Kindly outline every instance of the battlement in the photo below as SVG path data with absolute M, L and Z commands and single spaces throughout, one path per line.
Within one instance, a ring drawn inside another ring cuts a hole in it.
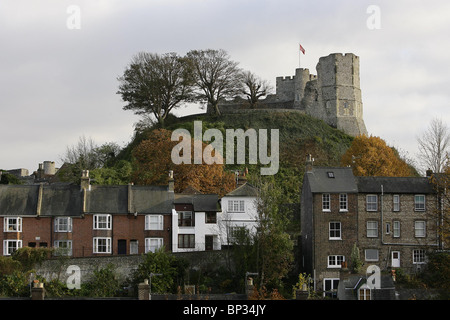
M 355 136 L 367 133 L 363 118 L 363 107 L 360 87 L 359 64 L 359 57 L 352 53 L 333 53 L 327 56 L 319 58 L 316 68 L 317 75 L 311 74 L 308 68 L 296 68 L 294 76 L 282 76 L 276 77 L 276 93 L 258 102 L 257 109 L 292 109 L 299 110 L 324 121 L 330 125 L 339 129 L 351 135 Z M 243 99 L 221 102 L 219 106 L 220 110 L 225 113 L 248 108 Z

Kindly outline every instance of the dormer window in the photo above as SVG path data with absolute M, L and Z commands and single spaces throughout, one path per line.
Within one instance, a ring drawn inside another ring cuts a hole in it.
M 335 178 L 334 172 L 327 172 L 328 179 L 329 178 Z

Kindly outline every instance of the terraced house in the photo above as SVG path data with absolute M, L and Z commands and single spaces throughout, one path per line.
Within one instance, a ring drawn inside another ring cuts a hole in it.
M 217 195 L 175 195 L 173 177 L 169 177 L 169 184 L 165 186 L 105 185 L 90 185 L 89 172 L 84 170 L 80 185 L 55 184 L 47 185 L 0 185 L 0 227 L 2 231 L 0 241 L 1 253 L 6 256 L 11 255 L 13 251 L 25 246 L 32 247 L 56 247 L 58 254 L 66 254 L 74 257 L 102 255 L 139 254 L 155 250 L 164 246 L 167 251 L 212 250 L 220 249 L 219 238 L 216 226 L 220 207 Z
M 301 197 L 302 251 L 302 262 L 304 270 L 313 276 L 315 289 L 324 292 L 325 296 L 335 297 L 340 280 L 341 270 L 345 267 L 350 267 L 352 249 L 355 244 L 359 250 L 364 271 L 371 265 L 376 265 L 383 271 L 390 271 L 396 268 L 400 268 L 408 273 L 418 272 L 426 263 L 427 251 L 439 248 L 439 239 L 436 226 L 438 222 L 434 214 L 438 204 L 438 195 L 428 177 L 354 177 L 351 168 L 312 167 L 312 158 L 308 156 Z

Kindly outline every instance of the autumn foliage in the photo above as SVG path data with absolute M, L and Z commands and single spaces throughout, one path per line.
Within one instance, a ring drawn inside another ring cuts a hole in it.
M 222 196 L 234 189 L 235 185 L 234 175 L 229 172 L 225 172 L 223 164 L 213 164 L 209 165 L 204 163 L 200 164 L 174 164 L 171 158 L 171 153 L 174 146 L 178 144 L 178 141 L 171 141 L 172 132 L 165 129 L 158 129 L 153 131 L 148 135 L 147 139 L 142 141 L 133 151 L 134 162 L 133 182 L 139 185 L 164 185 L 168 183 L 168 174 L 169 170 L 173 170 L 175 183 L 175 192 L 181 192 L 188 187 L 192 187 L 205 194 L 211 193 L 215 193 Z M 194 146 L 193 139 L 190 145 Z M 207 146 L 203 143 L 203 149 Z
M 393 148 L 389 147 L 384 140 L 378 137 L 362 135 L 355 138 L 350 147 L 343 156 L 340 163 L 344 166 L 352 166 L 354 175 L 359 176 L 375 176 L 398 177 L 405 177 L 413 175 L 412 171 L 406 162 L 401 159 L 396 153 Z

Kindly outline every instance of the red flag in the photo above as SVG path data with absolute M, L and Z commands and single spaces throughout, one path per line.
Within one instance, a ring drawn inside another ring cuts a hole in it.
M 305 54 L 305 50 L 300 43 L 299 47 L 300 45 L 300 51 L 304 54 Z

